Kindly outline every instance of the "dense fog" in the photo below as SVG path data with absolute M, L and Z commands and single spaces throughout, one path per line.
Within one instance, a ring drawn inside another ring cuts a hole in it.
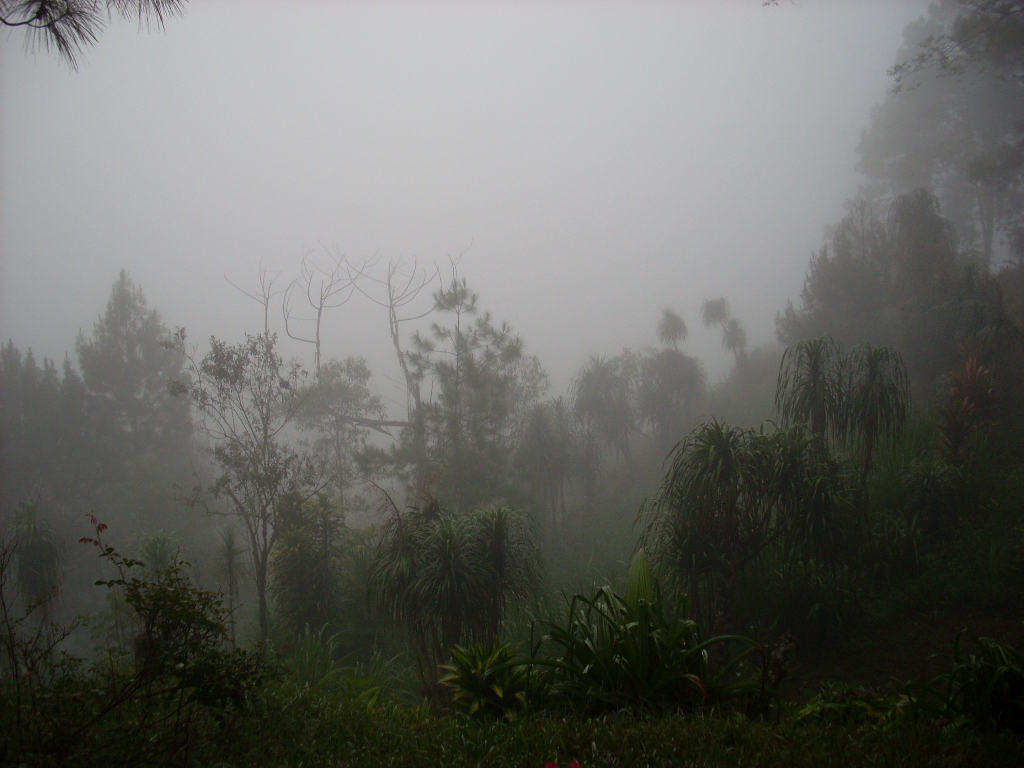
M 372 719 L 381 700 L 395 712 L 497 718 L 654 713 L 820 723 L 962 723 L 1021 733 L 1024 518 L 1024 8 L 1018 0 L 915 2 L 185 2 L 173 0 L 0 1 L 0 574 L 2 719 L 78 723 L 0 742 L 20 759 L 136 761 L 174 754 L 169 764 L 245 764 L 261 720 L 293 694 L 325 721 L 349 707 Z M 932 660 L 958 636 L 982 649 L 943 678 Z M 83 692 L 113 725 L 95 732 L 60 708 Z M 966 682 L 997 655 L 1006 661 L 982 706 Z M 942 752 L 978 763 L 989 742 L 959 742 Z M 298 738 L 278 746 L 285 763 L 309 747 Z

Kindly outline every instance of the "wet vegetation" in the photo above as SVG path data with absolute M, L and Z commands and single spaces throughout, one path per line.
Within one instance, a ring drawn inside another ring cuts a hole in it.
M 652 322 L 650 346 L 582 360 L 567 392 L 552 392 L 541 362 L 509 324 L 492 317 L 455 262 L 444 275 L 407 264 L 307 258 L 283 295 L 261 274 L 263 325 L 236 343 L 214 337 L 199 345 L 166 324 L 125 270 L 115 280 L 105 312 L 59 366 L 9 341 L 0 352 L 2 427 L 0 570 L 0 763 L 18 765 L 541 765 L 579 760 L 583 765 L 1019 765 L 1024 757 L 1024 247 L 1020 37 L 993 33 L 1024 24 L 1020 2 L 942 3 L 909 31 L 894 90 L 875 110 L 859 151 L 870 182 L 810 261 L 802 295 L 777 315 L 777 345 L 750 349 L 742 320 L 724 295 L 683 310 L 664 307 Z M 322 359 L 321 323 L 342 293 L 384 309 L 406 402 L 396 412 L 377 393 L 364 359 Z M 717 382 L 686 348 L 688 321 L 720 335 L 732 366 Z M 283 337 L 312 348 L 312 366 L 283 356 Z M 932 119 L 927 134 L 905 128 Z

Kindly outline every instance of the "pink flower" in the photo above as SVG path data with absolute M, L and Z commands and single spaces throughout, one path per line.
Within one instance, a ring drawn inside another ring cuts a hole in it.
M 578 761 L 574 760 L 570 763 L 570 768 L 583 768 L 583 767 Z

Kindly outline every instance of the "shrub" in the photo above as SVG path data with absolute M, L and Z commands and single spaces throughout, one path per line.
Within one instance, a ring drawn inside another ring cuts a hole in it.
M 533 648 L 532 665 L 546 669 L 544 682 L 553 705 L 565 705 L 576 711 L 590 713 L 627 708 L 660 711 L 720 708 L 770 696 L 765 677 L 767 658 L 761 646 L 743 636 L 722 636 L 702 639 L 697 623 L 687 618 L 688 605 L 685 599 L 675 611 L 666 611 L 659 584 L 652 577 L 646 555 L 641 548 L 632 561 L 624 597 L 605 586 L 592 597 L 576 594 L 569 601 L 565 626 L 545 619 L 536 624 L 547 632 Z M 553 658 L 538 657 L 544 643 L 557 649 Z M 751 674 L 750 655 L 758 657 L 761 677 Z M 740 646 L 740 653 L 730 653 L 728 646 Z
M 54 626 L 28 631 L 24 616 L 15 616 L 4 590 L 11 550 L 0 546 L 0 606 L 3 622 L 3 677 L 0 681 L 0 762 L 63 766 L 158 763 L 183 766 L 194 761 L 196 752 L 225 736 L 239 716 L 250 710 L 254 692 L 270 672 L 258 652 L 227 649 L 227 612 L 222 608 L 219 594 L 196 588 L 185 575 L 186 562 L 174 562 L 154 576 L 144 572 L 144 563 L 122 557 L 99 538 L 106 526 L 96 524 L 97 538 L 82 540 L 100 548 L 100 555 L 116 568 L 116 578 L 97 583 L 120 592 L 138 622 L 133 655 L 112 651 L 91 666 L 61 651 L 60 644 L 74 629 L 74 625 L 63 630 Z
M 920 714 L 956 724 L 971 724 L 986 729 L 1007 730 L 1024 735 L 1024 651 L 988 638 L 981 638 L 965 630 L 958 634 L 953 647 L 953 665 L 951 671 L 939 675 L 928 682 L 908 685 L 907 692 L 913 709 Z

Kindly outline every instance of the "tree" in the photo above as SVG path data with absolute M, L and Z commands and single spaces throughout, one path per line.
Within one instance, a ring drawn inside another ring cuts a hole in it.
M 321 366 L 322 325 L 325 311 L 339 307 L 346 303 L 355 291 L 354 278 L 345 272 L 346 266 L 343 261 L 337 260 L 328 268 L 317 265 L 307 253 L 300 265 L 300 277 L 293 281 L 284 292 L 282 307 L 286 333 L 290 338 L 314 345 L 314 358 L 315 369 L 318 374 Z M 316 315 L 312 318 L 313 329 L 311 335 L 300 335 L 298 330 L 292 331 L 292 324 L 298 324 L 299 319 L 295 317 L 293 303 L 295 294 L 300 291 L 304 294 L 306 302 Z
M 428 336 L 417 333 L 413 338 L 414 350 L 408 357 L 410 368 L 420 385 L 429 379 L 434 399 L 422 404 L 432 470 L 441 496 L 460 510 L 506 496 L 511 478 L 514 438 L 530 407 L 546 389 L 547 380 L 536 357 L 524 354 L 523 340 L 513 333 L 508 323 L 495 324 L 489 313 L 479 311 L 477 294 L 468 288 L 466 281 L 454 275 L 448 287 L 435 293 L 435 311 L 451 323 L 433 322 Z
M 61 580 L 59 539 L 51 527 L 39 517 L 37 505 L 30 500 L 21 504 L 14 520 L 14 554 L 18 563 L 18 579 L 27 610 L 41 609 L 40 627 L 45 624 L 50 606 L 59 594 Z
M 688 333 L 686 325 L 682 318 L 672 309 L 667 307 L 663 309 L 657 327 L 657 336 L 660 341 L 667 345 L 671 345 L 674 350 L 678 350 L 678 342 L 686 340 Z
M 862 453 L 861 489 L 865 488 L 872 466 L 873 455 L 879 440 L 885 437 L 894 437 L 902 430 L 910 409 L 910 393 L 906 371 L 901 356 L 891 348 L 863 343 L 851 350 L 845 366 L 849 374 L 848 392 L 845 397 L 846 433 L 850 438 L 859 442 Z
M 866 202 L 855 206 L 833 234 L 832 242 L 812 258 L 803 293 L 801 309 L 790 307 L 776 319 L 779 338 L 790 345 L 825 335 L 848 347 L 864 343 L 887 346 L 899 350 L 907 364 L 908 376 L 918 392 L 933 393 L 940 376 L 954 365 L 957 344 L 966 342 L 998 315 L 995 288 L 986 297 L 981 290 L 987 278 L 983 270 L 963 262 L 956 251 L 951 223 L 941 215 L 937 199 L 926 190 L 921 189 L 894 199 L 885 222 Z
M 834 339 L 839 346 L 847 347 L 863 342 L 893 344 L 899 335 L 898 318 L 893 311 L 892 254 L 887 226 L 876 205 L 862 199 L 852 204 L 848 213 L 834 229 L 827 244 L 811 257 L 801 296 L 801 305 L 798 310 L 791 302 L 776 320 L 778 339 L 786 345 L 827 335 Z
M 296 396 L 305 373 L 298 363 L 285 364 L 276 351 L 276 335 L 265 333 L 257 336 L 247 335 L 245 342 L 233 346 L 211 337 L 209 351 L 200 361 L 188 354 L 190 382 L 178 384 L 176 392 L 189 394 L 200 415 L 200 429 L 212 444 L 211 453 L 219 474 L 210 488 L 197 487 L 193 502 L 209 507 L 211 501 L 224 500 L 245 529 L 259 605 L 260 639 L 266 641 L 269 631 L 267 592 L 270 558 L 278 538 L 281 506 L 291 493 L 310 498 L 323 485 L 321 470 L 308 455 L 301 454 L 286 442 L 286 430 L 294 422 L 304 400 Z M 184 353 L 184 336 L 179 336 L 179 347 Z
M 661 445 L 666 448 L 681 437 L 687 424 L 692 417 L 694 408 L 705 386 L 706 374 L 699 361 L 672 348 L 660 350 L 645 357 L 642 366 L 638 397 L 639 417 L 651 425 Z
M 184 0 L 0 0 L 0 26 L 25 29 L 28 33 L 30 46 L 40 45 L 48 51 L 52 49 L 73 69 L 77 69 L 79 56 L 84 48 L 94 44 L 105 25 L 103 17 L 115 15 L 127 20 L 133 20 L 163 28 L 167 18 L 180 16 L 183 12 Z
M 517 453 L 517 463 L 532 489 L 537 505 L 547 507 L 550 534 L 553 540 L 557 536 L 559 513 L 564 524 L 566 515 L 565 486 L 572 473 L 573 451 L 570 417 L 565 401 L 561 398 L 536 403 L 529 411 Z
M 171 395 L 170 383 L 183 377 L 183 359 L 174 348 L 173 338 L 156 309 L 149 309 L 141 288 L 134 284 L 126 270 L 122 270 L 112 289 L 104 315 L 95 323 L 90 337 L 80 331 L 76 345 L 92 425 L 93 443 L 91 449 L 99 462 L 105 479 L 115 483 L 124 473 L 127 465 L 138 467 L 145 461 L 159 473 L 182 472 L 190 465 L 192 428 L 188 401 Z
M 538 587 L 539 556 L 529 538 L 525 515 L 507 508 L 466 512 L 444 509 L 432 498 L 421 509 L 413 508 L 404 513 L 391 503 L 392 514 L 381 528 L 381 537 L 372 567 L 370 579 L 371 592 L 385 614 L 401 627 L 411 641 L 426 695 L 440 697 L 439 670 L 453 646 L 474 642 L 489 644 L 495 639 L 508 608 L 520 602 Z
M 982 267 L 988 268 L 999 244 L 1009 244 L 1024 225 L 1022 206 L 1024 191 L 1024 58 L 1024 7 L 1019 0 L 950 0 L 932 5 L 928 17 L 910 25 L 905 32 L 906 43 L 892 72 L 897 85 L 873 112 L 870 126 L 861 139 L 859 169 L 872 181 L 872 196 L 893 198 L 923 187 L 932 191 L 955 226 L 959 248 L 975 253 Z
M 843 413 L 845 392 L 842 355 L 836 343 L 827 335 L 816 339 L 804 340 L 788 347 L 783 355 L 779 370 L 776 392 L 776 407 L 784 425 L 804 423 L 823 447 L 828 435 L 837 436 L 842 434 L 844 423 Z
M 851 508 L 850 484 L 840 465 L 809 436 L 802 424 L 774 431 L 738 429 L 714 421 L 701 425 L 674 449 L 662 486 L 645 510 L 649 524 L 643 539 L 689 597 L 693 612 L 709 628 L 728 620 L 742 580 L 762 572 L 765 554 L 775 551 L 778 558 L 767 563 L 804 559 L 835 562 L 845 556 L 839 534 L 843 514 Z
M 294 492 L 283 499 L 279 509 L 278 525 L 280 532 L 272 558 L 272 588 L 279 613 L 288 632 L 295 636 L 301 635 L 305 629 L 337 631 L 341 611 L 342 592 L 346 579 L 347 561 L 352 542 L 351 534 L 345 526 L 342 512 L 325 493 L 307 501 Z
M 709 328 L 713 325 L 718 325 L 725 329 L 731 316 L 731 313 L 728 301 L 723 297 L 719 297 L 714 299 L 705 299 L 701 308 L 701 315 L 704 326 Z
M 371 374 L 363 358 L 348 358 L 344 361 L 330 360 L 320 368 L 315 378 L 302 391 L 303 406 L 296 414 L 297 423 L 304 428 L 312 430 L 318 435 L 313 447 L 323 458 L 332 482 L 335 498 L 343 511 L 359 500 L 350 494 L 355 480 L 357 455 L 366 447 L 366 439 L 372 428 L 383 430 L 385 410 L 382 400 L 368 389 Z
M 728 301 L 723 296 L 715 299 L 708 299 L 703 302 L 701 310 L 703 324 L 709 328 L 714 325 L 720 326 L 722 330 L 722 347 L 733 353 L 738 366 L 745 358 L 747 342 L 746 332 L 742 325 L 736 318 L 732 317 Z
M 355 289 L 375 304 L 387 309 L 390 335 L 398 364 L 406 384 L 407 399 L 406 410 L 408 423 L 402 426 L 409 430 L 408 438 L 410 458 L 415 481 L 420 482 L 427 475 L 427 449 L 426 416 L 420 388 L 421 380 L 411 367 L 410 357 L 403 349 L 401 338 L 402 324 L 423 318 L 434 311 L 434 306 L 423 312 L 410 313 L 409 306 L 416 302 L 423 290 L 440 276 L 436 270 L 432 273 L 420 270 L 416 261 L 406 270 L 398 263 L 390 262 L 383 278 L 373 273 L 374 262 L 354 266 L 345 261 L 346 273 Z
M 613 358 L 592 356 L 576 375 L 572 385 L 572 409 L 578 420 L 583 424 L 585 433 L 613 448 L 622 458 L 631 458 L 630 440 L 635 428 L 634 384 L 639 363 L 639 357 L 626 349 L 622 354 Z

